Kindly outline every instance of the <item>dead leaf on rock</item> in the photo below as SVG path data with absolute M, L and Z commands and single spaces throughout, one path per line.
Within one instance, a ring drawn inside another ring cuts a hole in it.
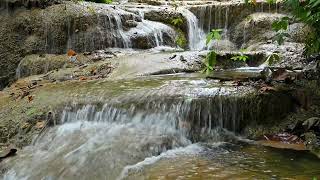
M 260 93 L 271 92 L 271 91 L 275 91 L 277 90 L 273 87 L 269 86 L 263 86 L 265 87 L 261 87 L 259 90 Z
M 87 80 L 89 78 L 82 76 L 78 79 L 82 81 L 84 80 Z
M 30 95 L 28 97 L 28 101 L 29 103 L 33 101 L 34 100 L 34 96 Z
M 68 49 L 67 55 L 70 56 L 75 56 L 76 54 L 76 52 L 74 50 L 70 49 L 69 51 Z
M 38 121 L 35 126 L 36 129 L 40 129 L 44 128 L 46 124 L 45 121 Z
M 30 94 L 30 92 L 28 91 L 22 91 L 21 95 L 20 93 L 20 98 L 22 99 Z
M 26 122 L 27 123 L 25 123 L 20 127 L 23 129 L 29 128 L 30 126 L 30 124 Z

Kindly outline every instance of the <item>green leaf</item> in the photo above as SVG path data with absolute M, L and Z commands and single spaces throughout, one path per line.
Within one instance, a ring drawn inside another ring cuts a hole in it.
M 213 38 L 217 40 L 220 40 L 221 38 L 220 32 L 216 31 L 214 31 L 213 34 Z
M 183 20 L 180 18 L 176 18 L 172 20 L 171 23 L 175 26 L 179 26 L 183 24 Z
M 267 0 L 267 3 L 270 4 L 275 4 L 276 2 L 276 0 Z
M 206 40 L 206 45 L 207 45 L 209 44 L 211 40 L 216 39 L 214 40 L 219 40 L 221 39 L 221 35 L 222 29 L 212 29 L 210 33 L 207 35 Z
M 211 33 L 209 33 L 206 38 L 206 45 L 208 45 L 213 38 L 213 34 Z
M 229 58 L 234 61 L 243 61 L 244 62 L 248 60 L 250 58 L 248 56 L 241 53 L 236 55 L 232 56 L 234 57 Z
M 273 65 L 275 63 L 280 61 L 280 55 L 277 53 L 273 53 L 269 55 L 268 54 L 266 61 L 268 64 L 269 65 Z
M 288 17 L 284 17 L 280 19 L 281 20 L 275 21 L 272 23 L 272 29 L 277 32 L 281 30 L 287 30 L 288 28 L 289 23 L 289 19 Z
M 202 69 L 202 72 L 206 72 L 207 74 L 213 71 L 214 68 L 213 67 L 216 63 L 216 59 L 217 55 L 216 52 L 212 51 L 210 51 L 209 53 L 208 51 L 205 62 L 205 67 L 203 71 Z

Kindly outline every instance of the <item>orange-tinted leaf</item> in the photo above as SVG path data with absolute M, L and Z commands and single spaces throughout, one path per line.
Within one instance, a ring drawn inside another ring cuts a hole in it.
M 82 76 L 78 79 L 82 81 L 83 80 L 87 80 L 89 78 Z
M 74 50 L 70 49 L 69 51 L 68 49 L 67 55 L 70 56 L 75 56 L 76 54 L 76 52 Z

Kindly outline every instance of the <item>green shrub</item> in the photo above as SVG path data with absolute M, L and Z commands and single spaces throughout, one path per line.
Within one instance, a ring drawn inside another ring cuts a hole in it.
M 215 51 L 211 51 L 207 53 L 205 61 L 205 68 L 201 71 L 204 73 L 208 74 L 213 71 L 213 65 L 214 67 L 217 61 L 217 53 Z M 206 45 L 208 45 L 209 44 L 211 40 L 219 40 L 221 39 L 221 35 L 222 29 L 212 29 L 210 33 L 207 35 L 206 40 Z
M 304 23 L 305 23 L 314 29 L 314 33 L 312 33 L 308 34 L 307 41 L 305 42 L 306 46 L 305 47 L 305 51 L 306 55 L 311 55 L 316 53 L 320 53 L 320 5 L 320 1 L 318 0 L 305 0 L 300 2 L 299 0 L 286 0 L 286 2 L 291 9 L 292 13 L 296 19 Z
M 284 43 L 284 38 L 289 36 L 290 35 L 286 32 L 288 28 L 289 24 L 289 19 L 288 17 L 284 17 L 279 20 L 272 23 L 272 28 L 275 32 L 276 30 L 276 36 L 275 34 L 274 40 L 277 41 L 278 44 L 281 45 Z

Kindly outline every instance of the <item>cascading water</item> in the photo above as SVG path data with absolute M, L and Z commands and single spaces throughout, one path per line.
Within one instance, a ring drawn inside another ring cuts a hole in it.
M 190 10 L 186 9 L 179 9 L 179 12 L 184 16 L 187 21 L 188 27 L 188 34 L 189 46 L 190 50 L 202 50 L 205 46 L 205 34 L 203 30 L 199 27 L 199 23 L 197 18 Z
M 124 48 L 128 48 L 131 47 L 131 43 L 129 38 L 124 32 L 122 25 L 121 17 L 117 14 L 113 15 L 113 17 L 116 23 L 116 29 L 122 40 L 123 46 Z
M 128 112 L 113 108 L 106 104 L 100 111 L 94 106 L 87 105 L 77 111 L 64 110 L 63 115 L 61 120 L 63 124 L 48 130 L 43 137 L 39 138 L 35 146 L 27 148 L 24 163 L 18 163 L 4 175 L 4 180 L 25 178 L 28 179 L 44 179 L 59 178 L 63 179 L 78 178 L 82 179 L 92 177 L 99 179 L 115 179 L 120 176 L 123 168 L 127 165 L 134 164 L 148 157 L 162 153 L 169 149 L 186 146 L 191 144 L 182 131 L 176 128 L 176 122 L 173 114 L 148 114 L 138 113 L 134 115 Z M 74 176 L 74 172 L 78 172 L 76 176 Z M 95 172 L 90 170 L 95 168 Z
M 219 94 L 230 93 L 220 88 L 206 89 L 197 89 L 200 86 L 204 85 L 202 79 L 189 85 L 195 89 L 179 89 L 184 81 L 174 81 L 160 89 L 144 92 L 129 94 L 112 99 L 106 105 L 77 105 L 67 106 L 63 111 L 57 126 L 46 129 L 36 140 L 33 146 L 29 146 L 8 164 L 8 170 L 4 176 L 4 180 L 19 179 L 49 179 L 53 178 L 68 179 L 85 179 L 91 177 L 98 179 L 113 179 L 126 177 L 142 164 L 148 163 L 148 157 L 154 162 L 171 154 L 189 154 L 196 153 L 203 149 L 192 143 L 203 135 L 217 141 L 221 140 L 220 135 L 212 129 L 216 127 L 228 127 L 232 129 L 239 124 L 234 113 L 238 113 L 235 108 L 224 103 Z M 184 95 L 188 94 L 189 98 L 175 98 L 176 94 L 169 97 L 161 93 L 176 93 Z M 213 95 L 209 100 L 195 97 L 209 95 Z M 173 89 L 172 83 L 176 84 Z M 217 110 L 212 111 L 209 107 Z
M 232 85 L 202 78 L 158 76 L 152 76 L 145 80 L 133 80 L 102 82 L 98 80 L 98 86 L 88 90 L 88 95 L 82 104 L 69 104 L 62 110 L 57 112 L 60 116 L 56 126 L 48 127 L 34 140 L 33 144 L 18 152 L 17 156 L 4 160 L 4 166 L 0 167 L 0 175 L 4 180 L 27 179 L 140 179 L 193 179 L 192 175 L 200 175 L 204 179 L 216 179 L 212 175 L 221 175 L 221 179 L 233 179 L 238 178 L 237 173 L 243 173 L 253 178 L 257 175 L 263 174 L 265 178 L 277 177 L 270 173 L 278 170 L 266 163 L 265 159 L 258 157 L 252 157 L 252 154 L 266 154 L 267 150 L 253 153 L 240 152 L 235 150 L 243 145 L 235 135 L 244 129 L 247 124 L 265 120 L 267 114 L 268 121 L 274 120 L 292 111 L 291 97 L 283 97 L 279 94 L 271 107 L 265 103 L 271 99 L 265 94 L 255 95 L 250 87 Z M 144 11 L 137 11 L 141 18 L 136 21 L 130 16 L 122 16 L 121 11 L 117 9 L 109 14 L 97 15 L 98 29 L 95 34 L 99 37 L 91 38 L 88 34 L 84 34 L 85 40 L 84 47 L 93 47 L 97 43 L 109 43 L 99 47 L 103 48 L 108 47 L 135 48 L 134 37 L 141 42 L 147 42 L 151 47 L 167 45 L 166 38 L 175 39 L 174 29 L 165 24 L 144 19 Z M 202 50 L 205 45 L 205 28 L 209 31 L 213 28 L 224 28 L 225 38 L 228 34 L 229 8 L 213 10 L 212 6 L 201 7 L 200 16 L 206 16 L 209 11 L 209 22 L 199 20 L 190 10 L 178 8 L 180 13 L 186 18 L 188 27 L 189 46 L 190 50 Z M 67 49 L 73 48 L 78 36 L 71 21 L 67 21 L 68 35 Z M 175 56 L 180 56 L 180 61 L 188 61 L 178 54 L 162 59 L 156 66 L 165 62 L 174 63 Z M 50 30 L 45 30 L 46 48 L 54 47 L 50 39 Z M 140 59 L 154 61 L 159 54 L 152 56 L 136 56 Z M 147 69 L 150 62 L 144 62 L 146 66 L 141 66 L 128 58 L 130 63 Z M 113 91 L 106 99 L 98 94 L 104 92 Z M 21 64 L 18 65 L 16 76 L 21 77 Z M 260 74 L 260 69 L 248 69 L 235 69 L 246 71 L 250 70 Z M 76 92 L 75 97 L 84 96 L 81 92 Z M 110 31 L 108 37 L 104 37 L 104 31 Z M 109 88 L 104 88 L 103 83 L 110 83 Z M 253 93 L 245 97 L 241 95 L 246 93 Z M 314 167 L 309 169 L 319 168 L 317 163 Z M 235 161 L 238 169 L 234 170 Z M 171 173 L 176 168 L 180 171 Z M 227 148 L 219 147 L 226 144 Z M 127 65 L 127 69 L 134 69 Z M 187 175 L 180 175 L 181 171 Z M 284 102 L 278 103 L 283 98 Z M 45 67 L 45 73 L 49 67 Z

